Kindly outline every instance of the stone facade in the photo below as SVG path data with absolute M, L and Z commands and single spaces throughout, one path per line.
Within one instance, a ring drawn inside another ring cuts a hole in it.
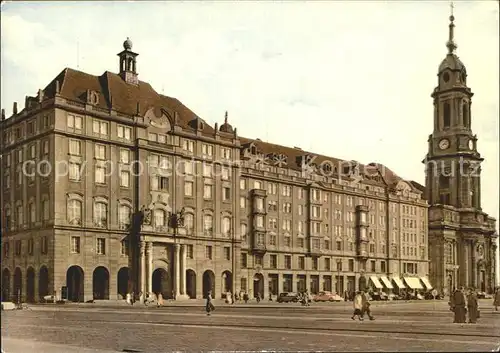
M 446 292 L 460 286 L 474 287 L 483 292 L 490 292 L 495 288 L 497 248 L 496 220 L 481 210 L 481 169 L 480 165 L 483 160 L 477 149 L 477 136 L 471 131 L 471 101 L 473 94 L 467 84 L 467 70 L 455 53 L 456 46 L 453 39 L 454 19 L 452 15 L 450 26 L 450 37 L 447 45 L 449 52 L 438 68 L 438 84 L 432 95 L 434 102 L 434 131 L 429 137 L 429 149 L 425 160 L 426 168 L 426 196 L 429 202 L 429 239 L 430 279 L 436 287 Z
M 161 292 L 165 298 L 201 298 L 210 288 L 217 298 L 225 291 L 257 293 L 265 297 L 285 291 L 351 291 L 373 285 L 371 276 L 406 277 L 428 277 L 427 203 L 423 197 L 423 187 L 412 181 L 403 180 L 385 166 L 374 163 L 365 165 L 242 137 L 229 123 L 227 113 L 223 125 L 212 127 L 176 99 L 157 94 L 149 84 L 138 80 L 135 57 L 129 40 L 120 55 L 120 74 L 106 72 L 99 77 L 68 69 L 63 70 L 37 97 L 27 97 L 24 109 L 1 121 L 2 185 L 2 297 L 34 301 L 53 293 L 78 301 L 122 298 L 126 292 Z M 170 226 L 171 215 L 183 210 L 185 224 L 177 230 Z M 38 170 L 30 177 L 33 166 Z

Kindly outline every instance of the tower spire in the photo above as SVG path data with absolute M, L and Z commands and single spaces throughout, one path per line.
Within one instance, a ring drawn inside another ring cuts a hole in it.
M 457 46 L 454 40 L 454 26 L 455 28 L 454 22 L 454 18 L 455 20 L 453 13 L 454 5 L 452 1 L 450 4 L 450 8 L 451 14 L 449 18 L 450 22 L 449 27 L 449 38 L 447 43 L 446 44 L 448 51 L 449 54 L 453 54 Z

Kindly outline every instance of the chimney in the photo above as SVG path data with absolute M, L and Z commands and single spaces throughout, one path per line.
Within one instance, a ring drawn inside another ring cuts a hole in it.
M 218 123 L 216 122 L 214 126 L 215 131 L 217 134 L 218 130 Z
M 178 112 L 176 111 L 174 111 L 174 125 L 178 125 Z
M 43 100 L 44 96 L 44 91 L 40 89 L 38 91 L 38 100 L 40 104 Z
M 5 120 L 5 109 L 2 108 L 1 111 L 1 119 L 0 119 L 1 121 Z
M 13 105 L 13 114 L 17 114 L 18 113 L 17 102 L 14 102 Z
M 234 128 L 234 136 L 236 139 L 237 135 L 237 128 Z
M 58 94 L 60 93 L 60 84 L 58 80 L 56 80 L 55 85 L 55 93 Z
M 136 114 L 139 115 L 140 115 L 140 102 L 137 102 L 137 110 Z

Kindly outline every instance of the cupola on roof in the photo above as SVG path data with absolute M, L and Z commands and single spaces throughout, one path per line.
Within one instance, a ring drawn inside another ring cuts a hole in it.
M 454 26 L 455 28 L 454 22 L 455 18 L 453 14 L 453 4 L 451 4 L 451 15 L 449 18 L 450 22 L 449 27 L 449 37 L 446 46 L 448 49 L 448 53 L 445 59 L 441 63 L 439 67 L 439 74 L 446 69 L 449 69 L 455 71 L 462 71 L 466 72 L 465 66 L 455 53 L 457 46 L 456 42 L 454 40 Z
M 129 38 L 128 36 L 127 39 L 124 41 L 123 46 L 125 50 L 131 50 L 132 48 L 133 43 L 132 42 Z
M 222 132 L 231 133 L 233 132 L 233 128 L 232 127 L 228 122 L 228 113 L 226 110 L 225 115 L 224 124 L 221 125 L 220 130 Z

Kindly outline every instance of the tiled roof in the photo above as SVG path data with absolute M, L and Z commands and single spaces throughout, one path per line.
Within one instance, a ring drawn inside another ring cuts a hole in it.
M 177 99 L 159 94 L 147 83 L 139 80 L 137 85 L 127 83 L 117 74 L 106 71 L 100 76 L 96 76 L 72 69 L 66 67 L 44 90 L 44 97 L 51 98 L 56 94 L 57 81 L 59 85 L 59 94 L 64 98 L 85 103 L 87 90 L 95 91 L 99 96 L 98 107 L 105 109 L 112 109 L 123 114 L 134 115 L 138 113 L 142 116 L 153 107 L 156 116 L 161 116 L 160 109 L 177 112 L 177 123 L 185 130 L 195 131 L 193 121 L 199 119 L 204 122 L 202 133 L 208 135 L 215 135 L 215 130 Z M 261 141 L 262 140 L 239 137 L 243 147 L 248 147 L 252 142 L 263 155 L 274 154 L 284 154 L 287 158 L 287 167 L 296 170 L 302 170 L 300 161 L 306 154 L 314 158 L 314 162 L 317 166 L 326 161 L 330 161 L 333 166 L 342 166 L 343 162 L 351 162 L 310 152 L 297 148 L 288 147 Z M 371 163 L 367 165 L 358 164 L 360 171 L 373 176 L 377 174 L 377 168 L 380 170 L 385 182 L 390 187 L 394 186 L 402 179 L 388 168 L 380 164 Z M 371 179 L 364 181 L 370 183 Z
M 138 113 L 142 116 L 151 108 L 154 108 L 157 116 L 161 115 L 160 112 L 161 107 L 167 110 L 176 112 L 178 117 L 178 123 L 183 129 L 194 130 L 191 122 L 195 119 L 200 119 L 197 115 L 175 98 L 170 97 L 159 94 L 154 90 L 150 84 L 142 81 L 135 85 L 127 83 L 118 75 L 107 71 L 100 76 L 96 76 L 68 68 L 66 68 L 45 88 L 44 93 L 45 97 L 50 98 L 54 97 L 56 90 L 56 81 L 59 81 L 59 94 L 64 98 L 85 103 L 87 90 L 92 90 L 98 93 L 99 97 L 99 102 L 97 106 L 104 109 L 112 109 L 118 112 L 129 115 L 134 115 Z M 213 135 L 215 131 L 209 124 L 203 123 L 203 133 Z

